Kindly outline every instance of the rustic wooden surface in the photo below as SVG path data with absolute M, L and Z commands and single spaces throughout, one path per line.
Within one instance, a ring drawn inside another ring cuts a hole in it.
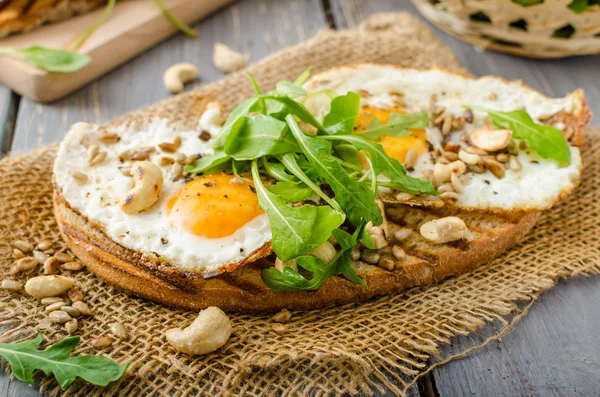
M 0 86 L 0 150 L 26 151 L 59 140 L 74 121 L 101 122 L 169 96 L 161 82 L 162 71 L 173 62 L 188 61 L 200 66 L 200 80 L 196 85 L 217 80 L 223 76 L 212 64 L 212 45 L 219 40 L 240 51 L 251 52 L 253 62 L 278 49 L 304 40 L 328 25 L 337 28 L 353 27 L 375 12 L 392 11 L 406 11 L 418 15 L 409 0 L 241 0 L 194 25 L 200 39 L 192 40 L 180 34 L 168 40 L 65 99 L 49 105 L 41 105 L 15 95 Z M 567 280 L 543 295 L 513 332 L 502 339 L 467 357 L 438 368 L 410 391 L 409 396 L 514 396 L 547 395 L 551 396 L 598 395 L 597 387 L 600 383 L 600 319 L 596 313 L 600 295 L 597 278 Z M 584 87 L 593 112 L 600 115 L 599 56 L 550 61 L 527 60 L 497 53 L 482 53 L 430 26 L 440 40 L 454 51 L 462 63 L 475 75 L 495 74 L 508 78 L 519 78 L 548 95 L 560 96 L 578 87 Z M 4 371 L 0 373 L 0 396 L 38 396 L 37 391 L 23 383 L 13 380 Z M 494 324 L 469 337 L 455 338 L 452 346 L 442 348 L 444 356 L 474 345 L 499 330 L 499 324 Z

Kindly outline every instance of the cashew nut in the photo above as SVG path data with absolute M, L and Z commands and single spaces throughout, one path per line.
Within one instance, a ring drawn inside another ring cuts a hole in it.
M 215 43 L 213 51 L 213 62 L 217 68 L 221 71 L 225 73 L 230 73 L 240 69 L 246 66 L 248 61 L 250 57 L 249 54 L 242 54 L 234 51 L 224 44 L 220 43 Z
M 173 94 L 177 94 L 182 92 L 185 84 L 193 81 L 198 78 L 198 70 L 196 66 L 190 63 L 179 63 L 169 67 L 163 74 L 163 82 L 165 87 Z
M 423 224 L 420 228 L 420 234 L 428 241 L 435 244 L 441 244 L 461 239 L 469 241 L 473 240 L 473 236 L 466 226 L 463 220 L 457 217 L 450 216 L 430 221 Z
M 330 263 L 336 255 L 336 250 L 332 243 L 326 240 L 323 244 L 311 252 L 310 255 L 314 256 L 319 259 L 325 263 Z
M 140 161 L 134 163 L 131 167 L 130 173 L 134 180 L 135 184 L 133 188 L 128 192 L 126 197 L 121 202 L 120 207 L 123 212 L 130 214 L 135 214 L 151 207 L 158 199 L 162 189 L 163 183 L 163 176 L 159 167 L 151 162 L 147 161 Z
M 512 131 L 505 129 L 493 129 L 487 125 L 476 130 L 470 134 L 469 139 L 470 144 L 478 148 L 491 152 L 503 149 L 508 145 L 512 137 Z
M 184 329 L 178 328 L 167 330 L 166 335 L 167 341 L 179 352 L 194 355 L 202 355 L 212 352 L 225 345 L 231 334 L 232 329 L 231 322 L 225 313 L 216 307 L 210 307 L 201 312 L 191 325 Z
M 66 277 L 53 275 L 49 276 L 42 276 L 34 277 L 28 280 L 25 285 L 25 291 L 30 295 L 36 298 L 41 298 L 58 296 L 68 291 L 73 286 L 74 280 Z
M 436 163 L 434 170 L 434 181 L 438 184 L 445 182 L 450 181 L 452 173 L 454 173 L 458 176 L 462 175 L 466 170 L 466 166 L 464 162 L 458 160 L 448 164 Z

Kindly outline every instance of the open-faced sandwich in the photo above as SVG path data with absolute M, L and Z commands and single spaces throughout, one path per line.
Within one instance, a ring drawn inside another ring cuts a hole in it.
M 25 32 L 33 29 L 45 23 L 54 22 L 68 18 L 75 14 L 78 14 L 89 11 L 107 2 L 107 0 L 0 0 L 0 38 L 15 33 Z
M 163 303 L 193 309 L 215 306 L 232 311 L 303 310 L 360 300 L 442 280 L 485 263 L 519 241 L 532 228 L 541 210 L 548 209 L 578 186 L 582 170 L 582 131 L 591 116 L 581 89 L 559 100 L 546 97 L 519 82 L 510 82 L 494 77 L 472 78 L 438 70 L 421 71 L 382 65 L 365 64 L 334 69 L 310 78 L 307 71 L 294 82 L 280 81 L 274 91 L 262 92 L 251 76 L 257 94 L 243 101 L 225 118 L 220 103 L 209 103 L 195 130 L 183 131 L 160 119 L 143 126 L 106 128 L 82 123 L 74 125 L 60 146 L 54 166 L 55 213 L 63 235 L 72 251 L 96 274 L 127 291 Z

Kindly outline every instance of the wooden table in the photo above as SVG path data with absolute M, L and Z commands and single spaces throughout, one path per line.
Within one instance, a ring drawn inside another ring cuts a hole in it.
M 49 105 L 38 104 L 0 87 L 0 150 L 22 152 L 59 140 L 71 124 L 77 121 L 104 122 L 114 117 L 169 96 L 160 81 L 164 69 L 175 62 L 188 61 L 200 66 L 200 80 L 197 85 L 217 80 L 223 77 L 211 63 L 213 43 L 222 41 L 236 50 L 252 52 L 253 62 L 278 49 L 300 42 L 326 27 L 341 28 L 354 27 L 370 14 L 383 11 L 406 11 L 419 15 L 408 0 L 241 0 L 217 12 L 195 25 L 200 39 L 193 40 L 177 35 L 65 99 Z M 597 312 L 600 301 L 600 278 L 573 279 L 563 282 L 542 296 L 529 313 L 510 334 L 467 357 L 436 369 L 410 392 L 410 396 L 519 396 L 523 395 L 566 396 L 576 395 L 589 396 L 600 394 L 600 317 Z M 494 74 L 513 79 L 518 78 L 549 96 L 561 96 L 578 87 L 585 88 L 592 111 L 600 116 L 600 55 L 552 61 L 527 60 L 497 53 L 482 53 L 432 27 L 439 39 L 453 50 L 463 64 L 476 75 Z M 495 332 L 497 324 L 493 324 L 470 336 L 455 338 L 451 347 L 442 348 L 444 355 L 474 345 Z M 11 381 L 5 372 L 0 375 L 0 396 L 38 396 L 37 391 L 18 381 Z

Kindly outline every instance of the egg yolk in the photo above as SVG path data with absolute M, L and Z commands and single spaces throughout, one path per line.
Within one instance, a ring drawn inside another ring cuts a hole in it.
M 381 144 L 387 155 L 401 162 L 404 162 L 406 154 L 411 148 L 419 155 L 428 150 L 426 139 L 426 133 L 424 129 L 409 129 L 411 135 L 399 137 L 381 135 Z M 378 119 L 380 124 L 387 124 L 391 113 L 395 113 L 406 114 L 404 110 L 397 107 L 393 107 L 389 109 L 379 109 L 367 105 L 361 107 L 355 128 L 355 132 L 359 132 L 368 129 L 370 124 L 374 119 Z
M 196 178 L 185 185 L 167 202 L 168 219 L 173 227 L 202 237 L 213 238 L 218 238 L 232 235 L 241 227 L 263 212 L 258 206 L 258 198 L 252 185 L 244 180 L 228 174 L 223 173 Z

